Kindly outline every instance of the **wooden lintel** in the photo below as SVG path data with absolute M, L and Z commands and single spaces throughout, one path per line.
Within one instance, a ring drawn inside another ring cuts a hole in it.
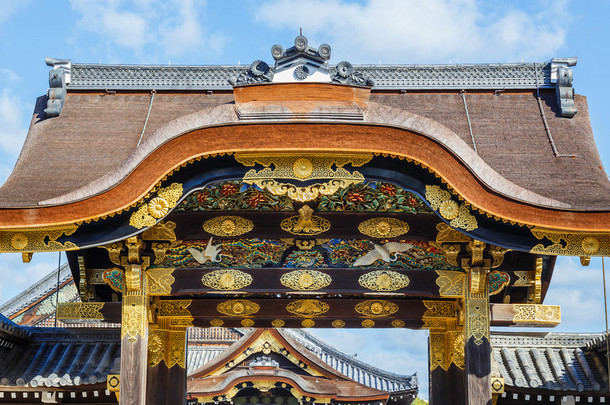
M 547 327 L 553 327 L 559 325 L 561 321 L 561 314 L 559 306 L 534 304 L 491 304 L 491 325 L 494 326 Z

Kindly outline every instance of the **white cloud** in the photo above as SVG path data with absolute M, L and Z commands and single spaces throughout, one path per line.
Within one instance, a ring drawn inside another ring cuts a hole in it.
M 8 19 L 11 15 L 24 8 L 28 6 L 31 0 L 4 0 L 0 9 L 0 23 L 1 23 Z
M 15 95 L 8 89 L 3 89 L 0 95 L 0 121 L 2 124 L 0 127 L 0 153 L 11 158 L 15 157 L 21 149 L 28 128 L 24 127 L 24 121 L 26 106 L 21 100 L 19 96 Z
M 20 254 L 14 253 L 2 254 L 2 260 L 0 263 L 0 303 L 4 303 L 24 290 L 51 272 L 56 271 L 57 267 L 58 253 L 34 253 L 31 263 L 23 263 Z M 62 258 L 62 263 L 66 263 L 66 258 L 64 254 Z
M 561 4 L 554 10 L 544 9 L 538 14 L 529 14 L 513 9 L 499 10 L 484 8 L 483 3 L 473 0 L 428 0 L 424 2 L 417 0 L 394 1 L 390 0 L 368 0 L 362 5 L 340 0 L 314 0 L 306 2 L 295 0 L 269 0 L 260 5 L 255 15 L 258 21 L 277 29 L 297 29 L 301 26 L 305 35 L 312 39 L 330 43 L 333 47 L 335 61 L 346 58 L 357 63 L 371 63 L 379 60 L 383 63 L 418 63 L 483 62 L 534 60 L 548 59 L 564 44 L 565 32 L 556 19 L 550 18 L 549 13 L 564 17 Z
M 108 54 L 116 52 L 111 47 L 119 47 L 133 51 L 140 58 L 148 62 L 160 57 L 177 57 L 204 48 L 219 52 L 227 41 L 221 33 L 207 32 L 201 24 L 202 14 L 206 9 L 206 2 L 198 0 L 134 0 L 130 1 L 110 0 L 102 2 L 93 2 L 86 0 L 70 0 L 73 8 L 82 14 L 78 24 L 79 33 L 92 33 L 100 37 L 109 47 Z

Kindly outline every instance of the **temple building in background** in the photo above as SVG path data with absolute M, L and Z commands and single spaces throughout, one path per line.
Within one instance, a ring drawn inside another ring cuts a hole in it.
M 429 330 L 429 397 L 432 404 L 604 403 L 609 394 L 605 335 L 490 332 L 490 326 L 552 327 L 560 323 L 560 307 L 543 304 L 558 255 L 579 256 L 582 264 L 610 253 L 610 185 L 594 142 L 584 97 L 573 94 L 572 74 L 575 58 L 556 58 L 544 63 L 458 65 L 354 65 L 345 61 L 330 65 L 330 45 L 311 46 L 301 34 L 289 48 L 272 46 L 273 65 L 258 59 L 249 66 L 148 66 L 79 64 L 68 60 L 46 59 L 51 68 L 48 94 L 37 101 L 28 135 L 14 170 L 0 190 L 0 252 L 20 252 L 27 263 L 37 251 L 67 251 L 68 265 L 53 285 L 51 276 L 4 306 L 0 335 L 3 343 L 0 394 L 14 402 L 93 402 L 138 405 L 171 403 L 312 405 L 316 404 L 407 405 L 417 396 L 418 378 L 384 372 L 345 355 L 299 328 L 408 328 Z

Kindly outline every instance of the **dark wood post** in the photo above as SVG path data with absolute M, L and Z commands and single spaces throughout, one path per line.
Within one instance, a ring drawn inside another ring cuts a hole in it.
M 125 266 L 125 288 L 123 294 L 122 310 L 121 343 L 120 396 L 119 404 L 124 405 L 146 405 L 147 352 L 148 342 L 148 299 L 146 293 L 146 278 L 141 266 L 137 264 L 130 264 Z
M 464 304 L 465 320 L 465 385 L 467 398 L 466 403 L 472 405 L 491 405 L 492 401 L 491 384 L 491 356 L 490 333 L 490 319 L 489 296 L 487 284 L 487 269 L 480 267 L 472 267 L 469 272 L 469 281 Z

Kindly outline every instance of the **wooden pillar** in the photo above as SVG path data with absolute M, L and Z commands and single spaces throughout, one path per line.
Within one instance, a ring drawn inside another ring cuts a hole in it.
M 472 405 L 491 405 L 492 401 L 491 384 L 491 360 L 489 296 L 487 284 L 487 276 L 488 270 L 482 267 L 472 267 L 469 271 L 469 281 L 464 303 L 465 343 L 465 377 L 466 403 Z
M 120 394 L 120 405 L 143 405 L 147 404 L 146 395 L 147 358 L 148 348 L 148 300 L 146 292 L 146 278 L 140 264 L 127 264 L 125 268 L 125 286 L 123 294 L 122 309 L 121 343 Z
M 154 325 L 150 331 L 148 353 L 147 396 L 147 405 L 184 404 L 186 396 L 186 327 L 170 325 L 174 320 L 170 318 L 159 319 L 158 325 Z
M 429 356 L 430 368 L 430 403 L 433 405 L 444 404 L 462 404 L 462 400 L 466 398 L 464 387 L 464 371 L 463 330 L 457 324 L 457 319 L 450 319 L 443 322 L 446 326 L 443 328 L 430 328 L 429 346 L 430 350 Z

